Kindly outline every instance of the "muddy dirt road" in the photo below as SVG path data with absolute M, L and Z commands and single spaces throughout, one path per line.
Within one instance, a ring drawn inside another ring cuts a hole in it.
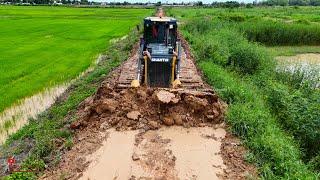
M 244 179 L 251 176 L 256 177 L 256 169 L 244 161 L 245 150 L 239 141 L 228 132 L 224 122 L 224 113 L 227 107 L 210 88 L 203 82 L 190 54 L 188 44 L 183 40 L 184 56 L 185 64 L 192 64 L 192 66 L 186 65 L 192 73 L 198 76 L 191 76 L 197 79 L 196 83 L 202 86 L 184 86 L 188 81 L 182 83 L 182 89 L 162 89 L 141 87 L 137 89 L 119 88 L 119 81 L 130 65 L 137 61 L 137 45 L 133 49 L 131 57 L 120 67 L 111 72 L 108 77 L 101 85 L 96 94 L 88 98 L 78 106 L 78 119 L 69 126 L 75 132 L 74 145 L 70 150 L 64 153 L 58 166 L 47 171 L 40 179 L 94 179 L 98 180 L 113 179 Z
M 108 131 L 109 135 L 108 139 L 103 143 L 103 147 L 90 156 L 93 161 L 80 179 L 117 179 L 144 178 L 167 179 L 218 179 L 218 174 L 222 174 L 226 168 L 222 158 L 219 154 L 221 146 L 221 141 L 225 136 L 225 130 L 221 128 L 214 129 L 209 127 L 197 128 L 174 127 L 162 128 L 158 130 L 139 134 L 139 131 L 133 131 L 119 132 L 112 129 Z

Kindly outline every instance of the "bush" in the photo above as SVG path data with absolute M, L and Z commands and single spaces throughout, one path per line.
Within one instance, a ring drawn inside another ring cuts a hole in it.
M 186 24 L 184 28 L 190 32 L 196 33 L 195 32 L 204 34 L 205 33 L 206 33 L 212 29 L 212 23 L 210 21 L 206 20 L 205 20 L 201 18 L 202 19 L 199 19 L 193 20 Z
M 260 69 L 263 63 L 262 63 L 265 59 L 262 52 L 260 50 L 255 44 L 250 44 L 245 41 L 244 41 L 240 44 L 239 44 L 233 49 L 229 58 L 230 63 L 235 67 L 239 69 L 241 73 L 247 74 L 251 74 L 255 73 L 258 69 Z
M 225 15 L 217 17 L 220 18 L 218 19 L 234 22 L 242 22 L 246 20 L 246 17 L 244 15 L 236 14 L 231 14 L 229 15 Z
M 193 41 L 194 47 L 198 50 L 194 53 L 196 53 L 196 58 L 199 59 L 204 59 L 213 61 L 218 64 L 222 65 L 226 65 L 228 61 L 229 53 L 229 49 L 225 46 L 221 45 L 220 42 L 206 36 L 199 36 L 199 38 Z M 202 43 L 205 41 L 206 41 L 206 43 Z

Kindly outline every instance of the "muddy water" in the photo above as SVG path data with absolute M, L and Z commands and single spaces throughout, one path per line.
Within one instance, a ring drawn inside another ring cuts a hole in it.
M 108 131 L 109 135 L 108 140 L 104 142 L 102 147 L 96 152 L 87 158 L 93 161 L 88 168 L 88 169 L 83 175 L 81 179 L 85 180 L 89 179 L 93 180 L 98 179 L 129 179 L 131 172 L 131 166 L 129 162 L 131 161 L 131 157 L 133 152 L 135 136 L 137 133 L 137 131 L 133 131 L 119 132 L 114 130 Z
M 220 151 L 221 142 L 226 133 L 224 129 L 214 129 L 210 127 L 204 127 L 186 128 L 173 126 L 173 127 L 162 128 L 155 131 L 149 131 L 138 137 L 138 131 L 128 131 L 120 132 L 113 130 L 108 130 L 109 136 L 100 149 L 93 154 L 88 156 L 87 159 L 91 160 L 91 163 L 80 179 L 86 180 L 87 179 L 95 180 L 112 179 L 127 179 L 131 177 L 140 178 L 145 178 L 149 179 L 165 177 L 171 179 L 197 179 L 201 180 L 212 179 L 219 179 L 217 174 L 222 174 L 225 168 Z
M 293 72 L 296 68 L 301 68 L 305 71 L 309 71 L 313 68 L 319 68 L 320 66 L 320 54 L 312 53 L 308 53 L 306 54 L 300 54 L 293 56 L 280 56 L 276 57 L 276 61 L 277 59 L 279 63 L 280 68 L 281 67 L 285 66 L 286 68 L 287 69 Z
M 62 93 L 64 93 L 69 86 L 75 81 L 86 74 L 90 72 L 94 69 L 94 66 L 90 66 L 87 70 L 83 72 L 76 78 L 67 83 L 50 88 L 48 88 L 41 92 L 30 97 L 26 98 L 18 103 L 18 104 L 8 108 L 1 113 L 0 114 L 0 145 L 4 142 L 9 135 L 14 133 L 17 131 L 27 123 L 29 118 L 36 118 L 37 115 L 43 112 L 51 106 Z M 95 66 L 97 64 L 105 58 L 105 56 L 100 54 L 94 62 Z
M 223 163 L 223 160 L 220 154 L 221 140 L 225 137 L 226 133 L 224 129 L 214 129 L 209 127 L 197 128 L 193 128 L 187 129 L 179 127 L 162 129 L 159 132 L 162 137 L 166 138 L 171 139 L 169 149 L 171 149 L 176 157 L 176 166 L 175 168 L 178 173 L 179 178 L 184 180 L 193 179 L 212 179 L 210 180 L 219 179 L 216 174 L 222 174 L 225 167 Z
M 293 56 L 279 56 L 275 58 L 280 61 L 284 61 L 288 63 L 299 63 L 316 64 L 320 64 L 320 54 L 314 53 L 308 53 L 304 54 L 300 54 Z

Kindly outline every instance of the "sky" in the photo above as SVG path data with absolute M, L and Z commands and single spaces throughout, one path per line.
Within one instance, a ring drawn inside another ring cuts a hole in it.
M 163 3 L 170 3 L 177 2 L 175 3 L 188 2 L 195 2 L 199 0 L 95 0 L 93 1 L 102 2 L 122 2 L 126 1 L 131 3 L 138 2 L 146 3 L 147 2 L 156 2 L 161 1 Z M 203 3 L 208 4 L 214 2 L 222 2 L 231 1 L 229 0 L 201 0 Z M 232 1 L 245 2 L 253 2 L 253 0 L 234 0 Z

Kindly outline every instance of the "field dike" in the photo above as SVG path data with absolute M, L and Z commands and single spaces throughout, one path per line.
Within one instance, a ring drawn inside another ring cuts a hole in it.
M 226 129 L 224 122 L 224 116 L 226 105 L 215 94 L 200 92 L 194 90 L 151 88 L 141 87 L 137 89 L 126 89 L 116 88 L 121 72 L 121 66 L 111 72 L 98 89 L 94 95 L 89 97 L 79 105 L 77 113 L 77 120 L 71 123 L 70 127 L 75 133 L 73 141 L 74 146 L 62 156 L 59 165 L 48 170 L 40 179 L 139 179 L 143 178 L 184 179 L 244 179 L 256 175 L 255 168 L 245 162 L 244 158 L 246 151 L 241 145 L 240 141 L 232 136 Z M 136 55 L 137 47 L 136 45 L 129 59 Z
M 93 71 L 95 66 L 105 58 L 103 55 L 99 55 L 94 62 L 94 65 L 90 66 L 87 70 L 83 72 L 76 78 L 67 83 L 62 84 L 51 88 L 48 88 L 41 92 L 30 97 L 26 98 L 15 105 L 3 111 L 0 115 L 0 144 L 4 143 L 8 136 L 16 132 L 27 123 L 30 118 L 34 119 L 40 114 L 49 108 L 70 86 L 74 82 L 78 79 L 82 77 L 86 74 Z

